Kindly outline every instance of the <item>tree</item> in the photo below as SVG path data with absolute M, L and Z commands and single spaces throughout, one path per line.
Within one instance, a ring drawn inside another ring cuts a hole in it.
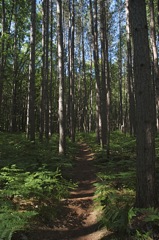
M 74 38 L 75 18 L 74 13 L 75 11 L 74 6 L 75 8 L 74 0 L 69 0 L 69 42 L 68 40 L 69 48 L 69 104 L 68 102 L 69 110 L 69 114 L 68 114 L 70 125 L 70 135 L 73 143 L 75 140 L 75 121 L 74 104 L 75 99 L 74 90 L 74 76 L 75 78 L 74 69 Z
M 94 7 L 95 9 L 93 14 L 93 11 L 92 0 L 89 1 L 90 5 L 90 9 L 91 23 L 91 29 L 93 45 L 93 55 L 95 68 L 96 86 L 96 132 L 97 142 L 100 143 L 101 141 L 101 108 L 100 95 L 100 91 L 101 87 L 100 80 L 99 61 L 98 44 L 98 34 L 97 17 L 97 1 L 95 0 Z M 93 17 L 94 15 L 94 19 Z
M 155 17 L 154 8 L 154 4 L 153 0 L 149 0 L 150 18 L 150 37 L 152 50 L 153 60 L 153 64 L 154 80 L 154 84 L 156 88 L 156 111 L 157 115 L 156 117 L 157 129 L 159 132 L 159 76 L 158 59 L 157 47 L 156 40 L 156 34 Z
M 1 40 L 1 54 L 0 59 L 1 57 L 0 62 L 0 117 L 2 113 L 1 109 L 2 105 L 2 100 L 3 88 L 4 76 L 5 60 L 4 47 L 5 49 L 5 40 L 6 24 L 6 15 L 5 2 L 6 1 L 2 0 L 2 31 L 1 35 L 2 33 Z M 0 124 L 2 124 L 1 121 L 1 117 L 0 120 Z
M 59 91 L 59 101 L 58 112 L 59 120 L 58 118 L 59 124 L 59 153 L 61 154 L 65 154 L 65 116 L 64 97 L 64 71 L 63 46 L 63 37 L 62 18 L 62 2 L 61 0 L 57 0 L 57 41 L 58 47 L 57 45 L 58 55 L 58 73 Z
M 133 77 L 132 60 L 132 44 L 131 33 L 130 22 L 129 5 L 129 0 L 126 0 L 126 19 L 127 23 L 126 24 L 127 42 L 127 78 L 128 86 L 129 104 L 129 120 L 130 128 L 129 126 L 130 134 L 130 135 L 134 135 L 136 134 L 135 119 L 135 101 L 134 84 Z
M 100 30 L 101 38 L 101 111 L 102 135 L 102 145 L 103 149 L 106 148 L 107 138 L 107 102 L 106 85 L 106 74 L 107 76 L 106 69 L 106 63 L 107 65 L 106 58 L 106 14 L 106 10 L 105 3 L 101 0 L 100 1 L 100 24 L 101 32 Z
M 150 207 L 154 207 L 157 202 L 156 190 L 155 169 L 155 122 L 154 109 L 153 105 L 154 103 L 153 98 L 154 94 L 153 89 L 153 85 L 151 79 L 151 65 L 149 51 L 148 31 L 146 15 L 146 4 L 144 0 L 130 0 L 130 11 L 132 22 L 132 30 L 134 50 L 134 77 L 135 81 L 136 101 L 136 113 L 137 129 L 136 133 L 137 143 L 137 174 L 136 197 L 136 206 L 144 208 Z
M 28 137 L 31 141 L 35 141 L 35 45 L 36 27 L 36 0 L 31 0 L 31 17 L 30 36 L 30 56 L 29 75 L 29 81 L 28 92 L 29 90 L 28 97 L 28 110 L 27 108 L 28 114 L 28 122 L 27 131 Z

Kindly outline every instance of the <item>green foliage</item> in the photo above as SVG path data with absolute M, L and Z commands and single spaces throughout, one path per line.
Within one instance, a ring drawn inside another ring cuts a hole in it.
M 95 138 L 93 134 L 86 137 L 88 144 L 90 140 L 92 149 L 95 150 L 95 163 L 98 170 L 96 187 L 95 200 L 97 204 L 100 208 L 102 213 L 101 216 L 101 224 L 105 226 L 109 229 L 115 233 L 115 239 L 126 239 L 139 240 L 137 239 L 145 240 L 149 240 L 153 239 L 155 231 L 152 226 L 158 226 L 159 222 L 159 214 L 158 209 L 149 208 L 147 209 L 138 209 L 134 207 L 135 197 L 136 181 L 135 160 L 136 156 L 135 149 L 135 139 L 118 131 L 111 133 L 110 140 L 110 155 L 108 159 L 105 151 L 101 150 L 99 146 L 95 142 Z
M 96 200 L 102 207 L 103 212 L 101 222 L 110 229 L 113 230 L 121 232 L 119 233 L 123 233 L 127 232 L 129 227 L 131 223 L 131 219 L 135 216 L 135 213 L 133 209 L 134 191 L 133 191 L 129 189 L 116 189 L 110 186 L 111 185 L 106 185 L 106 181 L 95 184 L 97 189 L 96 192 L 96 196 L 97 196 Z
M 136 233 L 135 240 L 153 240 L 152 236 L 151 238 L 152 233 L 150 232 L 143 233 L 137 230 L 136 229 Z
M 63 197 L 66 197 L 70 188 L 74 188 L 75 185 L 70 181 L 69 182 L 62 177 L 61 172 L 58 168 L 56 171 L 47 170 L 47 165 L 45 165 L 39 168 L 34 172 L 24 172 L 24 170 L 20 169 L 17 168 L 16 165 L 11 165 L 11 167 L 9 168 L 5 167 L 1 169 L 1 174 L 0 179 L 1 187 L 3 184 L 3 190 L 2 188 L 1 192 L 4 196 L 8 196 L 11 197 L 12 195 L 17 196 L 21 196 L 25 198 L 28 197 L 36 197 L 36 199 L 40 200 L 44 199 L 49 198 L 53 195 L 54 201 L 59 200 Z
M 159 210 L 154 208 L 148 208 L 146 209 L 141 209 L 140 212 L 145 216 L 144 219 L 145 222 L 152 222 L 158 225 L 159 225 Z
M 72 160 L 77 149 L 76 145 L 68 141 L 68 145 L 70 146 L 70 150 L 67 153 L 65 158 L 58 155 L 58 151 L 57 136 L 51 139 L 49 143 L 40 143 L 37 139 L 36 143 L 32 143 L 25 139 L 25 136 L 20 134 L 9 134 L 1 133 L 0 138 L 0 166 L 1 168 L 0 181 L 0 239 L 6 240 L 11 239 L 12 234 L 16 231 L 24 229 L 28 226 L 28 221 L 33 223 L 35 214 L 39 221 L 47 222 L 54 219 L 57 216 L 60 200 L 67 197 L 70 189 L 74 189 L 76 185 L 67 175 L 66 172 L 72 168 Z M 63 177 L 67 176 L 67 179 Z M 4 223 L 1 223 L 2 219 Z
M 19 230 L 21 230 L 25 229 L 28 225 L 28 220 L 33 217 L 37 214 L 35 211 L 29 211 L 21 212 L 15 211 L 12 207 L 11 209 L 11 205 L 4 203 L 6 204 L 1 205 L 0 210 L 0 239 L 5 240 L 11 240 L 13 233 Z

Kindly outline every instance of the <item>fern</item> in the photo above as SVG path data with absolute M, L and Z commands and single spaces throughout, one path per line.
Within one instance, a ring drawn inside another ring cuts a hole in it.
M 147 222 L 152 223 L 159 225 L 159 210 L 152 207 L 153 208 L 142 209 L 138 210 L 145 216 L 143 220 L 147 223 Z
M 13 211 L 13 210 L 8 208 L 4 206 L 4 207 L 2 206 L 0 210 L 0 239 L 3 240 L 11 240 L 11 238 L 14 232 L 24 229 L 28 224 L 28 220 L 37 214 L 36 212 L 32 211 L 25 212 L 21 212 Z

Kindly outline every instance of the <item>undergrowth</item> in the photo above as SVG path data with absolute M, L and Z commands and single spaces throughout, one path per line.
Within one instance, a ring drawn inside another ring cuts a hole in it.
M 49 143 L 40 143 L 38 140 L 34 143 L 29 142 L 22 134 L 10 134 L 0 133 L 0 166 L 1 170 L 0 181 L 0 240 L 10 240 L 15 232 L 33 227 L 37 220 L 46 223 L 52 221 L 57 217 L 60 200 L 68 196 L 70 189 L 74 189 L 77 183 L 73 183 L 69 173 L 73 164 L 73 158 L 77 150 L 77 146 L 68 140 L 67 144 L 69 145 L 68 150 L 65 157 L 59 156 L 57 149 L 57 140 L 56 136 L 51 139 Z
M 135 164 L 136 156 L 135 149 L 136 147 L 135 142 L 135 138 L 124 134 L 118 131 L 116 131 L 111 134 L 110 139 L 110 153 L 108 158 L 106 151 L 102 150 L 100 146 L 94 142 L 96 141 L 95 133 L 87 135 L 80 135 L 80 138 L 84 138 L 89 145 L 92 149 L 95 154 L 95 164 L 97 168 L 97 182 L 95 183 L 96 189 L 95 198 L 95 202 L 102 212 L 100 220 L 102 226 L 105 226 L 113 233 L 107 237 L 102 239 L 117 240 L 152 240 L 159 239 L 159 210 L 154 208 L 142 209 L 138 209 L 134 207 L 135 200 L 136 176 Z M 159 154 L 159 151 L 157 147 L 156 148 L 157 158 Z M 159 139 L 156 137 L 156 146 L 158 145 Z

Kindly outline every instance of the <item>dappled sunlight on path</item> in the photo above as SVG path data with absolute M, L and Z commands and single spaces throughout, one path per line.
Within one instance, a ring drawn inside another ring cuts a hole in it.
M 70 192 L 69 198 L 62 200 L 61 205 L 61 211 L 56 219 L 53 223 L 49 223 L 45 228 L 41 227 L 31 233 L 29 240 L 99 240 L 108 233 L 107 232 L 106 229 L 99 229 L 99 224 L 97 218 L 98 212 L 94 210 L 94 206 L 93 201 L 95 188 L 93 184 L 97 181 L 96 180 L 95 169 L 93 163 L 94 156 L 86 144 L 80 142 L 80 150 L 78 155 L 76 158 L 76 163 L 74 168 L 72 177 L 73 181 L 78 182 L 78 186 L 75 190 Z

